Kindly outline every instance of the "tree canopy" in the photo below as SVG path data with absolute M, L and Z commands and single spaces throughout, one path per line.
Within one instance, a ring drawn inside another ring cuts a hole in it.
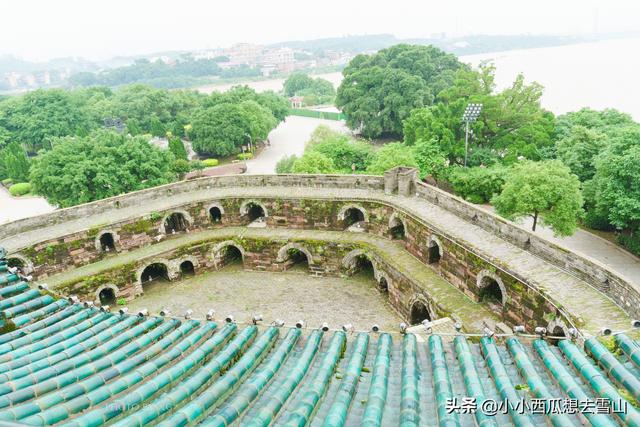
M 501 194 L 493 198 L 492 202 L 499 214 L 513 220 L 528 216 L 533 219 L 532 230 L 536 230 L 538 222 L 545 224 L 551 227 L 556 235 L 571 235 L 577 226 L 578 219 L 581 215 L 583 202 L 578 178 L 563 164 L 559 160 L 535 162 L 527 161 L 513 167 L 507 175 L 505 184 Z
M 511 86 L 500 92 L 494 94 L 495 86 L 494 80 L 495 68 L 490 65 L 482 65 L 479 70 L 460 69 L 456 72 L 453 84 L 438 94 L 436 105 L 414 110 L 404 123 L 404 140 L 406 144 L 413 145 L 419 140 L 433 141 L 438 144 L 451 163 L 463 164 L 465 152 L 465 128 L 462 118 L 466 106 L 470 103 L 482 103 L 483 108 L 477 121 L 470 126 L 471 133 L 468 164 L 472 166 L 489 165 L 498 162 L 512 163 L 522 157 L 532 160 L 539 160 L 547 157 L 547 152 L 553 148 L 554 124 L 554 115 L 541 107 L 542 88 L 538 83 L 525 84 L 523 75 L 519 75 Z
M 344 78 L 337 91 L 336 104 L 347 116 L 347 123 L 352 129 L 360 131 L 364 136 L 372 138 L 387 135 L 401 136 L 403 130 L 402 121 L 407 118 L 413 109 L 432 105 L 436 95 L 453 83 L 454 71 L 465 67 L 456 57 L 432 46 L 417 46 L 400 44 L 380 51 L 374 55 L 357 55 L 343 71 Z
M 335 90 L 332 83 L 327 80 L 320 78 L 313 78 L 303 73 L 292 73 L 285 81 L 283 87 L 283 92 L 285 96 L 290 97 L 295 95 L 303 97 L 305 105 L 315 105 L 329 103 L 333 101 L 335 96 Z
M 30 179 L 36 193 L 45 196 L 50 203 L 65 207 L 71 206 L 171 182 L 176 178 L 172 166 L 174 158 L 170 152 L 161 150 L 149 144 L 146 138 L 125 136 L 114 132 L 100 131 L 85 137 L 64 137 L 55 140 L 52 149 L 39 155 L 32 163 Z

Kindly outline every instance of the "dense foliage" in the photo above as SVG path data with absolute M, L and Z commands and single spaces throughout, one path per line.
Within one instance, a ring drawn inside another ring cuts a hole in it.
M 114 132 L 100 131 L 85 137 L 64 137 L 56 140 L 51 150 L 43 153 L 33 161 L 30 179 L 36 193 L 45 196 L 51 203 L 66 207 L 172 182 L 176 177 L 172 165 L 174 157 L 170 152 L 161 150 L 149 144 L 147 138 L 126 136 Z
M 283 87 L 283 92 L 286 97 L 299 96 L 303 97 L 303 104 L 307 106 L 332 103 L 335 97 L 335 90 L 331 82 L 321 78 L 313 78 L 303 73 L 292 73 L 285 81 Z
M 553 145 L 554 127 L 554 115 L 540 107 L 542 87 L 536 83 L 525 85 L 523 76 L 519 75 L 511 86 L 501 92 L 495 93 L 494 75 L 496 70 L 491 66 L 485 65 L 478 70 L 460 69 L 456 74 L 453 84 L 438 94 L 435 106 L 414 110 L 404 124 L 404 140 L 406 144 L 413 145 L 420 140 L 432 141 L 438 144 L 451 163 L 464 164 L 465 148 L 465 128 L 462 118 L 466 106 L 470 103 L 482 103 L 483 108 L 478 120 L 470 126 L 471 133 L 468 165 L 472 166 L 489 165 L 498 162 L 512 163 L 521 158 L 536 160 L 546 158 Z
M 336 104 L 347 116 L 347 123 L 352 129 L 360 131 L 365 137 L 378 137 L 384 135 L 402 136 L 403 120 L 407 118 L 413 109 L 432 105 L 438 93 L 450 86 L 453 82 L 455 71 L 464 67 L 454 56 L 432 46 L 397 45 L 380 51 L 374 55 L 357 55 L 343 71 L 344 78 L 337 91 Z
M 192 86 L 205 82 L 202 78 L 216 76 L 224 78 L 247 77 L 257 77 L 261 75 L 259 68 L 242 67 L 220 68 L 219 63 L 228 62 L 228 58 L 224 56 L 208 59 L 196 59 L 189 56 L 174 60 L 165 62 L 159 59 L 153 62 L 144 58 L 136 60 L 132 65 L 109 69 L 99 73 L 87 72 L 80 72 L 72 75 L 69 79 L 69 83 L 74 86 L 94 86 L 99 85 L 112 87 L 137 83 L 146 84 L 161 88 L 174 88 Z
M 27 181 L 29 177 L 29 173 L 30 163 L 23 148 L 17 142 L 11 142 L 4 149 L 0 151 L 0 178 L 8 177 L 14 182 L 20 182 Z
M 536 231 L 538 221 L 551 227 L 556 235 L 564 236 L 573 234 L 578 224 L 578 220 L 582 212 L 583 199 L 581 194 L 579 181 L 564 164 L 559 161 L 551 161 L 533 162 L 527 161 L 512 167 L 506 177 L 504 188 L 500 194 L 494 197 L 492 201 L 498 213 L 510 219 L 516 220 L 523 217 L 531 217 L 533 221 L 532 230 Z

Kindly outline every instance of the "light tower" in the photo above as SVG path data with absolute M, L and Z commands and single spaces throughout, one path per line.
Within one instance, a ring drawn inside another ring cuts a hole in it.
M 468 149 L 469 129 L 469 125 L 477 120 L 479 116 L 483 106 L 483 104 L 479 103 L 471 103 L 467 105 L 462 118 L 465 123 L 465 148 L 464 167 L 467 167 Z

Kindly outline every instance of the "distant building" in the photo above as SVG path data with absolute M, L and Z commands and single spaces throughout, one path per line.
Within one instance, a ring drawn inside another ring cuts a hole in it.
M 264 50 L 264 46 L 247 43 L 239 43 L 223 51 L 223 54 L 229 58 L 231 63 L 235 65 L 245 64 L 253 66 L 259 62 Z
M 291 103 L 291 108 L 302 108 L 304 99 L 302 96 L 293 96 L 289 98 L 289 99 Z

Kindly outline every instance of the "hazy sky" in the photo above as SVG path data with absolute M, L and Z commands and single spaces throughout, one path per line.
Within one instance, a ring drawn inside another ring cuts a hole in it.
M 630 0 L 355 0 L 253 0 L 198 1 L 194 0 L 2 0 L 0 7 L 0 54 L 11 53 L 26 59 L 39 60 L 62 56 L 82 56 L 93 59 L 101 59 L 122 54 L 139 54 L 163 50 L 194 49 L 225 46 L 242 41 L 260 43 L 359 34 L 391 33 L 400 37 L 420 37 L 442 32 L 450 34 L 577 34 L 619 31 L 640 31 L 640 0 Z

